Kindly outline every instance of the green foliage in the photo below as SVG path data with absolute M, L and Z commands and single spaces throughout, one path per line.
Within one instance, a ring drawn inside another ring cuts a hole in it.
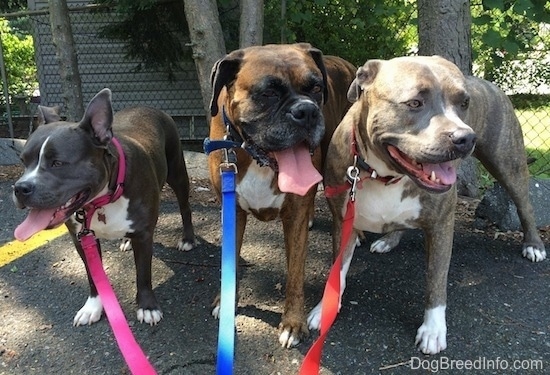
M 265 16 L 264 39 L 266 43 L 281 43 L 281 33 L 285 42 L 298 42 L 307 41 L 327 54 L 338 55 L 357 65 L 362 65 L 368 58 L 386 58 L 409 53 L 416 40 L 415 11 L 414 1 L 398 0 L 379 1 L 375 0 L 305 0 L 287 1 L 286 17 L 281 20 L 281 0 L 265 0 Z
M 480 0 L 472 3 L 472 45 L 474 53 L 473 59 L 476 64 L 476 74 L 494 82 L 506 90 L 512 88 L 514 83 L 518 76 L 529 77 L 529 84 L 533 86 L 547 82 L 550 78 L 550 69 L 547 62 L 541 60 L 548 54 L 550 45 L 550 30 L 543 30 L 543 23 L 550 23 L 550 5 L 544 0 Z M 522 63 L 529 60 L 527 65 Z
M 6 70 L 8 82 L 8 90 L 11 96 L 17 95 L 30 96 L 34 90 L 38 87 L 35 62 L 34 59 L 34 49 L 32 37 L 29 35 L 23 36 L 13 32 L 7 20 L 0 18 L 0 30 Z M 4 104 L 6 99 L 1 97 Z

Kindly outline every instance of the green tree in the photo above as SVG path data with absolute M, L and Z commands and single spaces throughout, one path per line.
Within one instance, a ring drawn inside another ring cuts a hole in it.
M 272 43 L 281 42 L 281 29 L 286 42 L 300 42 L 307 41 L 328 54 L 338 55 L 357 65 L 361 65 L 369 58 L 389 58 L 398 55 L 408 54 L 416 42 L 415 11 L 415 2 L 411 0 L 388 0 L 384 1 L 372 0 L 297 0 L 286 2 L 285 19 L 281 18 L 281 0 L 265 0 L 265 20 L 264 41 Z
M 4 60 L 7 76 L 9 93 L 13 96 L 18 95 L 30 96 L 34 90 L 38 87 L 35 62 L 34 57 L 34 49 L 32 37 L 29 35 L 24 35 L 13 32 L 6 19 L 0 18 L 0 33 L 4 56 Z M 5 99 L 2 95 L 2 102 L 5 103 Z
M 472 3 L 472 42 L 475 65 L 474 73 L 487 79 L 495 82 L 505 89 L 510 89 L 519 75 L 528 74 L 531 84 L 550 82 L 550 69 L 544 59 L 550 53 L 550 31 L 547 26 L 550 21 L 550 4 L 545 0 L 479 0 Z

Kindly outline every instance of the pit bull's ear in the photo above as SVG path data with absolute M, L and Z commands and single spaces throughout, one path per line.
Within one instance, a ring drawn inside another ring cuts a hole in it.
M 59 106 L 50 107 L 44 106 L 39 105 L 37 112 L 37 126 L 60 121 L 61 119 L 60 112 L 61 114 L 61 107 Z
M 309 45 L 304 43 L 304 45 L 311 56 L 315 62 L 317 66 L 321 72 L 323 79 L 324 86 L 323 97 L 323 103 L 326 103 L 328 99 L 328 84 L 326 68 L 324 64 L 323 55 L 322 51 Z
M 352 82 L 348 90 L 347 97 L 349 101 L 353 103 L 359 99 L 363 91 L 367 90 L 370 85 L 374 80 L 379 70 L 382 60 L 369 60 L 361 67 L 357 70 L 356 77 Z
M 113 112 L 111 101 L 111 91 L 107 88 L 102 90 L 92 98 L 86 109 L 85 113 L 79 124 L 80 127 L 91 133 L 95 141 L 101 146 L 106 146 L 111 140 L 113 136 L 112 130 Z
M 216 62 L 213 67 L 211 74 L 212 96 L 210 104 L 211 116 L 216 116 L 219 110 L 218 105 L 218 98 L 223 87 L 227 86 L 235 79 L 240 67 L 245 52 L 241 50 L 237 50 L 232 52 Z

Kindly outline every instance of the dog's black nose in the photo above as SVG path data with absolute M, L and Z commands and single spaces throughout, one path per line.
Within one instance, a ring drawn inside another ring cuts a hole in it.
M 463 129 L 459 129 L 450 134 L 451 140 L 456 150 L 461 153 L 466 154 L 472 151 L 473 147 L 475 146 L 476 140 L 476 135 L 471 131 Z
M 318 124 L 319 118 L 319 107 L 314 103 L 310 101 L 301 101 L 292 105 L 288 113 L 291 119 L 295 124 L 309 128 L 310 128 Z
M 35 185 L 33 183 L 26 181 L 22 181 L 24 182 L 17 182 L 14 186 L 14 192 L 17 197 L 28 196 L 32 195 L 35 189 Z

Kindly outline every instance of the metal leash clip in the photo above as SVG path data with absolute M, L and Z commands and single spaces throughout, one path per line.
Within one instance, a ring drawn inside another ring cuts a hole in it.
M 353 165 L 348 167 L 347 171 L 346 176 L 348 180 L 351 185 L 350 195 L 350 199 L 353 201 L 355 200 L 355 196 L 357 187 L 357 184 L 360 180 L 360 176 L 359 178 L 360 171 L 358 167 L 357 166 L 357 156 L 354 156 L 354 161 Z

